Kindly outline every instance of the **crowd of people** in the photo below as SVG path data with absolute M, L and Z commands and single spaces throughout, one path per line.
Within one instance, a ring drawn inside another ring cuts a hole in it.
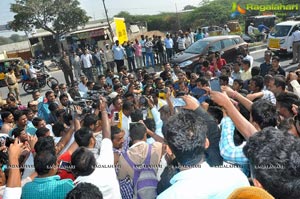
M 300 199 L 299 181 L 300 111 L 300 71 L 287 73 L 280 67 L 280 58 L 272 55 L 271 51 L 265 51 L 263 63 L 259 66 L 253 66 L 253 58 L 246 49 L 241 47 L 234 63 L 229 64 L 221 56 L 219 52 L 209 52 L 207 56 L 202 56 L 192 71 L 184 71 L 178 65 L 172 66 L 168 61 L 173 54 L 174 43 L 169 34 L 165 40 L 166 53 L 159 58 L 163 71 L 151 73 L 141 67 L 153 65 L 154 59 L 148 48 L 152 48 L 150 43 L 152 39 L 145 37 L 145 52 L 139 40 L 134 44 L 127 43 L 124 48 L 116 42 L 112 49 L 107 45 L 107 49 L 100 53 L 97 48 L 92 56 L 87 49 L 62 55 L 60 63 L 66 79 L 65 83 L 53 84 L 43 97 L 38 89 L 32 93 L 32 99 L 25 104 L 21 104 L 18 93 L 9 92 L 6 100 L 0 100 L 2 118 L 0 158 L 0 196 L 5 199 L 21 198 L 28 199 L 41 198 L 46 199 L 73 198 L 116 199 L 146 198 L 151 199 L 200 198 L 231 199 L 261 198 Z M 91 68 L 95 61 L 99 75 L 95 81 Z M 94 55 L 107 57 L 97 65 Z M 128 61 L 128 70 L 124 63 L 125 55 Z M 134 57 L 138 47 L 140 58 Z M 181 33 L 181 38 L 190 35 Z M 77 82 L 73 77 L 73 67 Z

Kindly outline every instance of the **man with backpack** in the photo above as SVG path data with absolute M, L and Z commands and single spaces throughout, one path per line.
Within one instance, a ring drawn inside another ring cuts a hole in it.
M 141 199 L 143 198 L 152 199 L 156 198 L 157 194 L 156 190 L 158 181 L 157 178 L 157 171 L 162 155 L 162 143 L 155 142 L 151 145 L 146 143 L 147 135 L 147 130 L 143 123 L 131 123 L 130 128 L 130 137 L 132 142 L 132 146 L 120 157 L 118 165 L 120 169 L 118 175 L 119 180 L 122 180 L 129 176 L 133 183 L 133 190 L 134 188 L 133 198 Z

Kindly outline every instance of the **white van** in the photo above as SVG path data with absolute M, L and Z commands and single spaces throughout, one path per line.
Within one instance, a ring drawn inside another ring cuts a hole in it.
M 268 41 L 268 49 L 276 53 L 292 53 L 292 45 L 293 43 L 292 38 L 292 34 L 296 29 L 296 27 L 300 27 L 300 21 L 287 21 L 283 22 L 276 24 L 269 34 Z

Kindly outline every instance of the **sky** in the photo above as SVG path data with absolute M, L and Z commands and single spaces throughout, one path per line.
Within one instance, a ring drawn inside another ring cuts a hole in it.
M 112 17 L 117 14 L 121 11 L 126 11 L 132 14 L 137 14 L 141 15 L 146 14 L 157 14 L 161 12 L 176 12 L 176 5 L 178 11 L 182 10 L 186 5 L 192 5 L 197 6 L 202 0 L 105 0 L 106 5 L 108 12 L 109 17 Z M 88 16 L 92 17 L 92 19 L 101 19 L 105 18 L 105 14 L 102 2 L 102 0 L 79 0 L 81 4 L 80 6 L 87 12 Z M 10 4 L 15 2 L 15 0 L 0 0 L 0 25 L 5 25 L 9 21 L 13 20 L 14 13 L 10 13 Z M 7 31 L 0 31 L 0 36 L 8 36 L 15 32 Z

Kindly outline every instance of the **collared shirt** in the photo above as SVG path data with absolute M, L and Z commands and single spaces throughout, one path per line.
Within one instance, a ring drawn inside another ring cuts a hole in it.
M 237 79 L 241 79 L 241 72 L 240 71 L 238 72 L 237 73 L 233 71 L 231 74 L 231 77 L 233 80 Z
M 173 185 L 160 194 L 156 199 L 180 199 L 184 198 L 193 199 L 224 199 L 228 197 L 236 188 L 242 187 L 249 186 L 249 182 L 247 178 L 239 169 L 233 168 L 213 168 L 209 166 L 206 162 L 200 164 L 201 168 L 193 168 L 186 170 L 180 172 L 174 176 L 169 182 Z
M 181 50 L 185 50 L 186 49 L 185 42 L 185 38 L 183 38 L 179 37 L 177 41 L 178 43 L 178 49 Z
M 5 78 L 6 79 L 8 84 L 11 85 L 13 85 L 17 83 L 17 79 L 14 73 L 6 73 Z
M 296 94 L 299 98 L 300 96 L 300 86 L 297 80 L 292 80 L 290 83 L 293 89 L 294 94 Z
M 142 56 L 142 47 L 140 43 L 135 43 L 133 46 L 135 50 L 135 56 L 140 57 Z
M 110 62 L 114 61 L 114 57 L 113 53 L 111 49 L 106 49 L 104 52 L 104 58 L 106 62 Z
M 125 50 L 127 57 L 134 57 L 134 49 L 132 45 L 127 46 L 129 45 L 125 46 Z
M 90 54 L 82 54 L 81 56 L 81 60 L 83 63 L 83 67 L 86 68 L 91 68 L 92 66 L 92 55 Z
M 48 102 L 44 103 L 46 102 L 40 102 L 38 105 L 38 117 L 44 118 L 43 119 L 47 122 L 45 123 L 49 123 L 50 115 L 50 111 L 48 107 L 49 107 L 49 103 Z
M 252 78 L 251 71 L 250 67 L 247 71 L 243 71 L 241 74 L 241 78 L 243 81 L 248 80 Z
M 142 52 L 146 53 L 144 52 L 146 52 L 145 45 L 146 40 L 140 40 L 139 44 L 140 43 L 142 47 Z
M 96 161 L 97 165 L 104 168 L 95 168 L 94 172 L 91 174 L 87 176 L 80 176 L 75 180 L 75 184 L 77 183 L 86 182 L 91 183 L 98 187 L 101 191 L 103 195 L 103 198 L 108 199 L 121 199 L 120 189 L 115 170 L 114 166 L 114 161 L 113 146 L 111 140 L 105 137 L 102 141 L 100 154 Z
M 86 85 L 84 85 L 81 81 L 78 85 L 78 89 L 79 91 L 84 93 L 85 95 L 88 91 L 88 89 Z
M 128 140 L 129 136 L 129 123 L 131 123 L 131 119 L 130 115 L 128 118 L 122 111 L 122 124 L 121 129 L 123 129 L 125 133 L 124 138 L 124 140 Z
M 298 30 L 297 30 L 292 34 L 293 42 L 300 42 L 300 31 Z
M 167 39 L 169 38 L 165 38 L 164 43 L 165 43 L 165 47 L 168 49 L 172 49 L 173 47 L 173 40 L 171 38 Z
M 68 193 L 70 191 L 74 188 L 74 184 L 72 180 L 68 179 L 61 180 L 59 176 L 56 175 L 52 176 L 43 178 L 35 177 L 33 181 L 26 184 L 24 186 L 22 189 L 22 199 L 41 199 L 39 198 L 48 199 L 64 199 Z
M 273 92 L 270 91 L 266 89 L 261 91 L 263 92 L 263 95 L 262 99 L 268 100 L 268 101 L 272 102 L 272 104 L 276 105 L 276 98 Z
M 234 143 L 234 132 L 235 128 L 234 124 L 230 118 L 228 117 L 224 117 L 221 122 L 222 129 L 221 134 L 220 143 L 219 141 L 220 152 L 221 156 L 227 161 L 241 165 L 243 165 L 248 164 L 248 160 L 244 154 L 243 151 L 243 147 L 245 146 L 246 142 L 238 146 L 237 147 Z
M 155 134 L 159 135 L 160 137 L 164 138 L 163 133 L 162 135 L 162 130 L 163 122 L 160 117 L 160 114 L 157 108 L 155 107 L 154 106 L 151 110 L 152 115 L 155 122 Z M 151 137 L 152 138 L 148 138 L 147 141 L 148 144 L 151 144 L 155 142 L 155 140 Z
M 263 77 L 268 74 L 269 71 L 272 67 L 271 63 L 267 63 L 265 62 L 261 64 L 260 67 L 260 71 L 261 69 L 260 75 Z
M 112 49 L 114 55 L 114 59 L 117 60 L 124 60 L 125 52 L 123 47 L 119 45 L 119 46 L 114 45 Z

